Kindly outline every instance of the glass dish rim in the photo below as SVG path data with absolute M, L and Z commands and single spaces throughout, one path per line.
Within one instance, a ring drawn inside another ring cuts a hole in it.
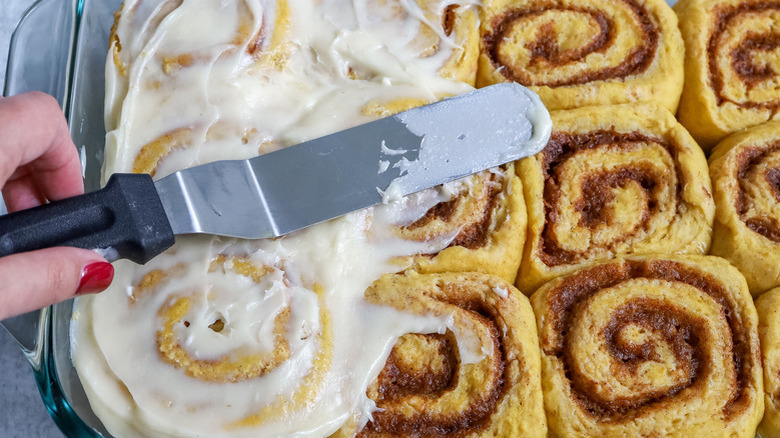
M 87 0 L 36 0 L 25 11 L 17 22 L 11 35 L 7 63 L 6 79 L 3 85 L 3 95 L 10 95 L 28 91 L 41 91 L 54 96 L 62 107 L 73 133 L 72 119 L 75 70 L 77 65 L 80 31 Z M 99 431 L 89 426 L 79 414 L 62 383 L 57 364 L 54 327 L 57 315 L 71 314 L 72 301 L 68 301 L 1 322 L 17 341 L 31 366 L 42 401 L 49 415 L 61 431 L 68 437 L 111 437 L 104 431 Z M 40 72 L 41 76 L 27 83 L 20 70 L 24 70 L 27 59 L 21 47 L 28 43 L 25 39 L 25 30 L 29 27 L 34 27 L 39 16 L 49 14 L 63 20 L 61 30 L 53 36 L 65 39 L 62 44 L 67 51 L 63 58 L 52 62 L 50 71 Z M 89 191 L 98 187 L 88 187 Z

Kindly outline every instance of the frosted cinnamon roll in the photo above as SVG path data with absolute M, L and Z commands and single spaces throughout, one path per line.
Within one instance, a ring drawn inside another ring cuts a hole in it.
M 257 107 L 258 94 L 247 84 L 281 68 L 291 50 L 289 42 L 290 22 L 289 8 L 285 0 L 235 0 L 224 2 L 196 2 L 184 0 L 135 0 L 125 1 L 115 16 L 106 68 L 106 105 L 105 120 L 107 132 L 104 167 L 110 171 L 151 173 L 159 178 L 180 169 L 220 159 L 244 159 L 279 148 L 266 122 L 254 119 L 249 110 Z
M 368 393 L 379 409 L 357 435 L 363 437 L 424 436 L 525 436 L 545 437 L 547 431 L 541 394 L 538 348 L 532 310 L 526 298 L 510 284 L 495 277 L 472 273 L 423 275 L 411 273 L 404 275 L 387 275 L 375 282 L 365 293 L 369 302 L 412 313 L 448 315 L 454 320 L 452 328 L 443 333 L 420 334 L 408 333 L 397 340 L 378 377 L 369 387 Z M 342 429 L 338 435 L 351 436 L 356 432 L 353 424 Z
M 636 1 L 570 0 L 541 1 L 537 0 L 488 0 L 483 6 L 482 41 L 477 84 L 481 86 L 507 81 L 516 81 L 534 90 L 550 110 L 566 109 L 584 106 L 639 102 L 653 102 L 675 113 L 683 86 L 683 44 L 674 13 L 663 0 Z
M 730 136 L 717 145 L 710 159 L 710 167 L 716 204 L 716 212 L 711 253 L 726 258 L 745 274 L 753 296 L 780 285 L 780 122 L 773 121 Z
M 160 62 L 163 72 L 170 74 L 199 62 L 207 62 L 214 57 L 214 51 L 241 50 L 249 57 L 257 59 L 262 58 L 268 62 L 278 62 L 282 60 L 276 53 L 289 26 L 289 7 L 286 0 L 279 0 L 254 2 L 249 0 L 227 2 L 213 9 L 203 8 L 200 18 L 209 23 L 216 18 L 209 14 L 220 14 L 229 21 L 219 35 L 209 38 L 206 44 L 191 44 L 163 45 L 155 55 L 155 62 Z M 188 4 L 183 0 L 126 0 L 116 13 L 109 40 L 111 56 L 119 74 L 127 77 L 134 62 L 144 60 L 141 50 L 150 43 L 163 20 L 176 21 L 179 8 L 189 8 Z M 139 29 L 144 29 L 140 34 L 131 32 Z M 198 30 L 190 28 L 189 31 L 204 31 L 204 27 Z M 205 25 L 206 31 L 210 31 L 209 26 Z
M 531 299 L 537 319 L 542 353 L 542 370 L 545 406 L 551 432 L 558 436 L 599 436 L 603 437 L 648 436 L 754 437 L 764 409 L 762 374 L 756 311 L 742 275 L 724 260 L 715 257 L 690 256 L 686 257 L 621 259 L 588 268 L 550 282 L 538 290 Z
M 780 104 L 778 65 L 776 61 L 780 44 L 780 35 L 777 30 L 780 23 L 780 2 L 772 0 L 681 0 L 675 6 L 686 47 L 685 73 L 686 79 L 680 105 L 679 118 L 705 150 L 709 150 L 721 139 L 731 133 L 775 118 Z
M 81 373 L 94 373 L 82 382 L 95 411 L 113 435 L 168 436 L 198 430 L 205 433 L 239 428 L 243 420 L 275 402 L 276 394 L 282 392 L 299 393 L 319 384 L 327 370 L 333 333 L 318 290 L 289 275 L 279 259 L 248 244 L 226 245 L 222 248 L 199 245 L 193 240 L 183 239 L 174 249 L 157 259 L 157 263 L 144 270 L 118 270 L 118 281 L 128 285 L 126 294 L 108 294 L 97 297 L 74 314 L 81 340 L 75 358 Z M 304 401 L 302 397 L 288 403 L 290 410 Z M 94 349 L 91 358 L 86 362 L 83 351 Z M 267 425 L 280 421 L 268 414 Z M 138 360 L 143 360 L 144 372 L 138 373 Z M 111 398 L 111 403 L 99 402 Z M 274 378 L 285 374 L 286 379 Z
M 442 78 L 459 81 L 474 85 L 475 81 L 479 48 L 479 17 L 478 2 L 471 0 L 459 2 L 455 0 L 430 1 L 424 0 L 361 0 L 356 2 L 340 0 L 323 1 L 320 9 L 314 12 L 335 23 L 341 30 L 328 47 L 322 47 L 319 51 L 336 53 L 345 57 L 342 73 L 354 79 L 370 79 L 380 77 L 397 70 L 420 77 L 420 71 L 432 71 Z M 366 39 L 366 35 L 361 31 L 370 29 L 374 38 Z M 364 52 L 360 56 L 354 56 L 350 53 L 358 49 Z M 343 13 L 348 8 L 354 8 L 354 15 Z M 365 52 L 370 52 L 371 56 L 365 56 Z
M 758 427 L 758 432 L 762 438 L 772 438 L 780 436 L 780 350 L 778 346 L 780 342 L 780 289 L 776 288 L 761 295 L 755 302 L 759 320 L 758 331 L 761 345 L 764 375 L 765 409 L 763 418 Z
M 480 272 L 496 275 L 510 282 L 514 282 L 525 242 L 526 214 L 520 179 L 515 174 L 514 165 L 510 163 L 504 167 L 488 170 L 471 176 L 407 198 L 400 203 L 414 219 L 395 224 L 393 234 L 405 240 L 421 242 L 432 241 L 447 241 L 446 247 L 437 253 L 416 255 L 396 261 L 422 273 L 447 272 Z
M 260 68 L 281 68 L 289 50 L 288 34 L 290 22 L 288 0 L 235 0 L 227 2 L 207 2 L 203 4 L 181 0 L 126 0 L 115 14 L 109 44 L 108 82 L 106 97 L 110 107 L 106 114 L 106 126 L 108 130 L 117 128 L 121 101 L 128 89 L 139 86 L 159 90 L 185 87 L 193 79 L 186 70 L 194 66 L 211 66 L 219 59 L 246 68 L 249 64 Z M 201 32 L 201 39 L 186 37 L 191 32 Z M 132 83 L 141 76 L 141 83 Z
M 552 116 L 554 129 L 550 142 L 541 153 L 521 161 L 519 167 L 529 214 L 528 237 L 517 281 L 518 288 L 529 295 L 545 281 L 596 262 L 627 254 L 678 253 L 705 254 L 709 248 L 714 210 L 707 164 L 700 148 L 668 111 L 650 106 L 634 105 L 618 105 L 553 112 Z

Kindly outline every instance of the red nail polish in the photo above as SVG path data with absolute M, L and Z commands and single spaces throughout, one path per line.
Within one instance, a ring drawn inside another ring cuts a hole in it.
M 83 294 L 96 293 L 102 291 L 108 287 L 113 279 L 114 269 L 110 263 L 104 262 L 95 262 L 86 265 L 82 268 L 80 281 L 76 293 L 78 295 Z

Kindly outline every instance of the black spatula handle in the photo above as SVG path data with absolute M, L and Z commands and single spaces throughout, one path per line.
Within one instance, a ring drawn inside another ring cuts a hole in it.
M 90 249 L 104 249 L 110 258 L 125 258 L 137 263 L 143 264 L 172 245 L 174 241 L 174 235 L 151 177 L 145 174 L 114 174 L 103 189 L 72 198 L 54 202 L 38 207 L 0 216 L 0 257 L 17 253 L 58 246 L 69 246 Z

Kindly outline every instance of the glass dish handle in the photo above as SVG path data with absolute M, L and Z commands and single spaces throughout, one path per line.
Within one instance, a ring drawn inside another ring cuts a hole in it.
M 57 0 L 38 0 L 23 14 L 11 38 L 5 84 L 3 92 L 4 97 L 31 91 L 42 91 L 54 96 L 64 109 L 68 106 L 67 92 L 69 80 L 68 74 L 73 50 L 73 34 L 77 27 L 76 18 L 80 4 Z M 41 341 L 42 329 L 47 322 L 50 309 L 45 309 L 0 321 L 0 323 L 17 341 L 34 368 L 41 366 Z M 2 204 L 0 213 L 5 213 L 5 208 Z

